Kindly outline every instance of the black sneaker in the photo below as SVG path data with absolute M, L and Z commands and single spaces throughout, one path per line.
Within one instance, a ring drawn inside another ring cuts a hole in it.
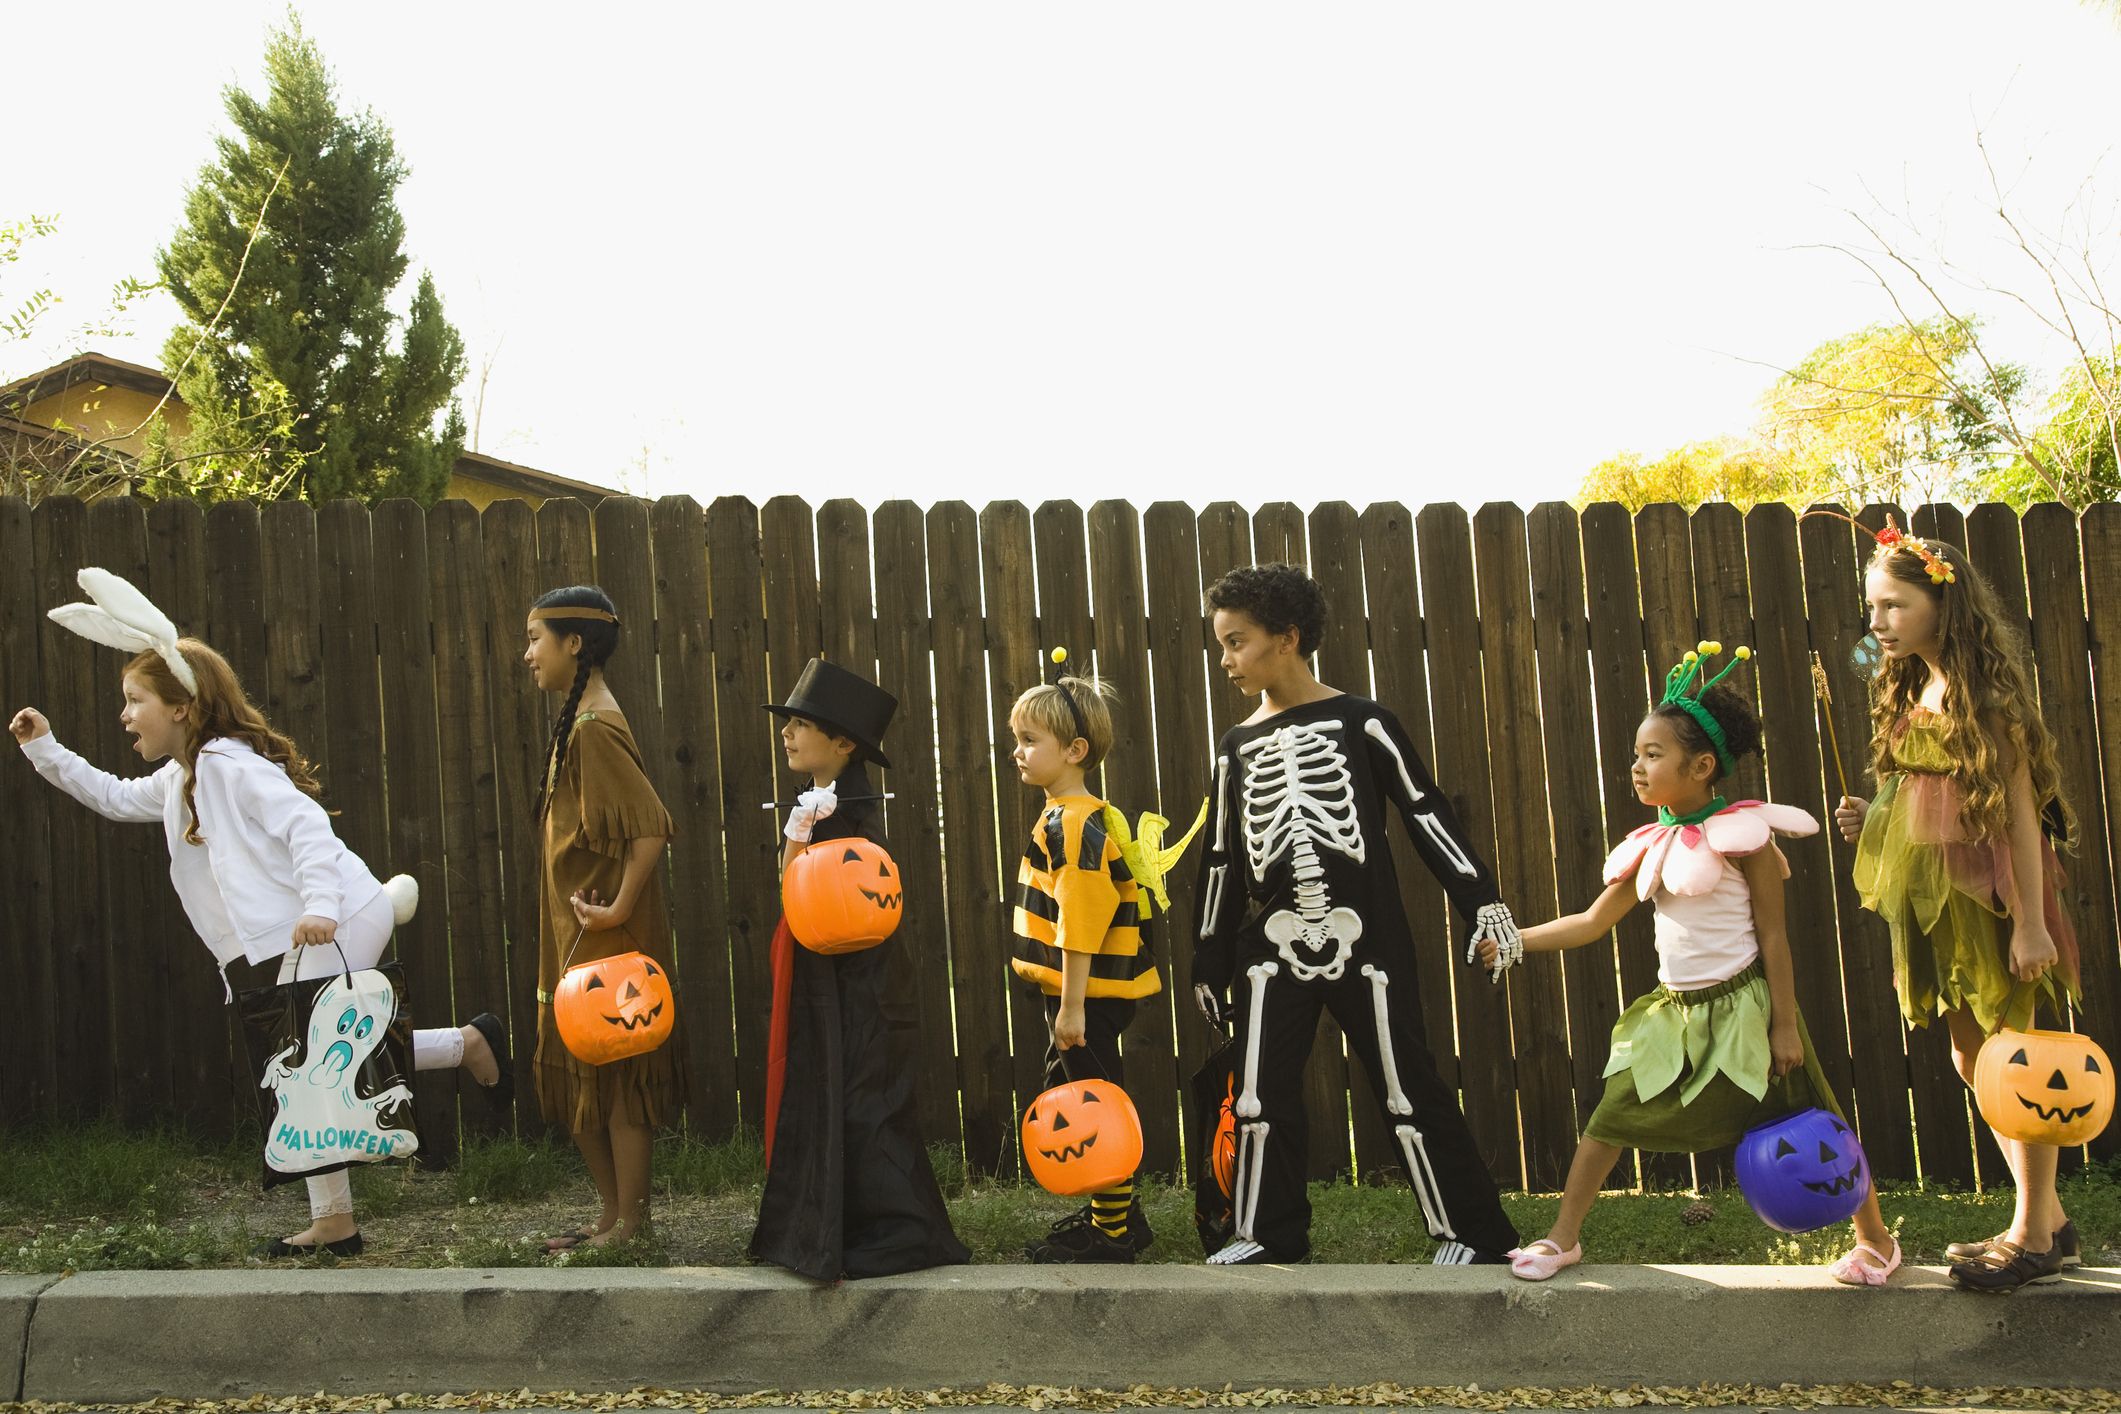
M 1068 1263 L 1133 1263 L 1136 1254 L 1155 1240 L 1137 1204 L 1130 1211 L 1128 1236 L 1117 1239 L 1109 1237 L 1097 1228 L 1088 1206 L 1054 1223 L 1046 1238 L 1027 1247 L 1026 1256 L 1031 1262 L 1045 1264 Z

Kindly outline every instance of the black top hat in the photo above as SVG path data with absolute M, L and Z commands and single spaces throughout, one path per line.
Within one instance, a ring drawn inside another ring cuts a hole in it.
M 807 663 L 784 704 L 768 704 L 765 709 L 779 716 L 801 716 L 856 742 L 862 756 L 888 769 L 891 765 L 879 744 L 896 710 L 897 698 L 859 675 L 819 657 Z

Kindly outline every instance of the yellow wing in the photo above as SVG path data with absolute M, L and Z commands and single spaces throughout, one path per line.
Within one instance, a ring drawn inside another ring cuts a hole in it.
M 1171 821 L 1154 812 L 1142 811 L 1136 826 L 1130 830 L 1124 816 L 1112 805 L 1105 806 L 1106 825 L 1141 890 L 1140 910 L 1144 919 L 1159 911 L 1169 911 L 1170 903 L 1164 879 L 1205 824 L 1210 803 L 1204 799 L 1193 823 L 1176 845 L 1167 847 L 1162 843 Z

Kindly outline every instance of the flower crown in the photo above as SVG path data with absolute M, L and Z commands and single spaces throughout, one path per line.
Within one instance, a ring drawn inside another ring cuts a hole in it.
M 1920 559 L 1931 582 L 1939 586 L 1956 582 L 1956 573 L 1949 561 L 1926 540 L 1907 533 L 1900 529 L 1891 513 L 1886 513 L 1884 529 L 1872 532 L 1853 517 L 1837 511 L 1814 510 L 1805 515 L 1824 515 L 1845 520 L 1873 538 L 1880 547 L 1912 554 Z
M 1720 682 L 1753 654 L 1751 648 L 1741 645 L 1732 650 L 1732 660 L 1712 677 L 1703 678 L 1707 668 L 1706 659 L 1724 651 L 1720 641 L 1703 640 L 1667 672 L 1665 689 L 1659 705 L 1672 705 L 1681 708 L 1699 724 L 1711 742 L 1724 772 L 1736 770 L 1737 760 L 1730 750 L 1722 726 L 1700 700 L 1700 695 Z

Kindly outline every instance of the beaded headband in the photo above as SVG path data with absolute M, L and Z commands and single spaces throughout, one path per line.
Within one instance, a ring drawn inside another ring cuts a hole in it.
M 1752 658 L 1752 649 L 1742 645 L 1733 650 L 1732 661 L 1713 677 L 1704 678 L 1706 658 L 1723 652 L 1721 642 L 1703 640 L 1667 673 L 1665 690 L 1659 704 L 1680 707 L 1700 726 L 1711 742 L 1724 772 L 1735 771 L 1738 762 L 1729 748 L 1722 726 L 1700 701 L 1700 695 L 1734 671 L 1738 664 Z
M 589 620 L 621 625 L 621 620 L 614 614 L 591 607 L 565 606 L 549 606 L 532 610 L 529 617 L 536 620 L 547 621 Z

